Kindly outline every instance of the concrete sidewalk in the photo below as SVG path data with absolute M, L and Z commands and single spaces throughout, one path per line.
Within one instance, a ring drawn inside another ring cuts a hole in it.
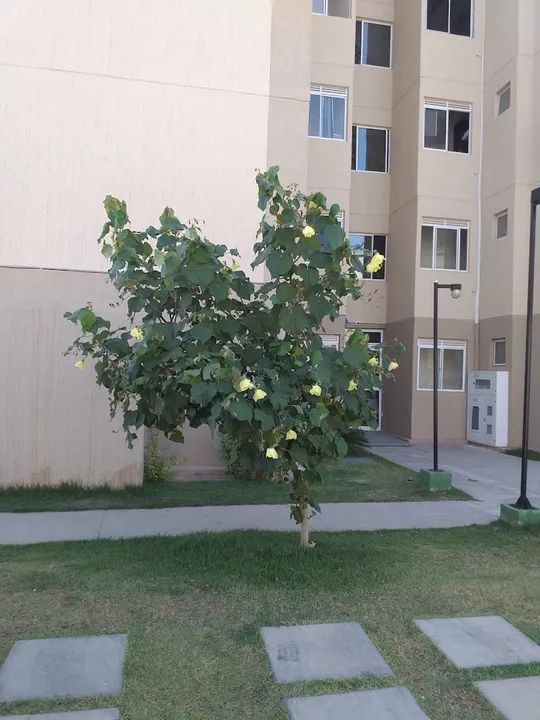
M 453 472 L 453 484 L 476 499 L 471 501 L 433 501 L 365 503 L 330 503 L 322 505 L 322 513 L 313 518 L 312 524 L 315 531 L 358 531 L 424 528 L 445 528 L 489 523 L 498 518 L 501 502 L 514 502 L 519 494 L 520 460 L 493 450 L 466 445 L 440 447 L 440 466 Z M 161 509 L 142 509 L 25 513 L 0 513 L 0 545 L 75 540 L 114 539 L 136 537 L 254 529 L 259 530 L 292 531 L 296 528 L 286 505 L 244 505 L 239 506 L 185 507 Z M 431 446 L 385 446 L 370 447 L 373 453 L 414 470 L 431 467 Z M 540 506 L 540 463 L 531 462 L 529 471 L 530 498 L 534 505 Z
M 519 496 L 520 484 L 521 459 L 503 453 L 493 449 L 464 444 L 462 445 L 441 445 L 439 452 L 439 461 L 440 467 L 452 473 L 454 486 L 462 490 L 483 503 L 484 508 L 490 512 L 498 514 L 501 503 L 514 503 Z M 371 446 L 369 452 L 414 470 L 432 467 L 432 445 L 413 445 L 407 447 Z M 540 462 L 531 461 L 528 467 L 528 480 L 529 498 L 535 507 L 540 507 Z
M 0 544 L 28 544 L 53 541 L 111 539 L 164 535 L 181 535 L 204 531 L 213 532 L 248 529 L 282 531 L 294 531 L 297 525 L 290 519 L 288 505 L 245 505 L 239 506 L 188 507 L 160 509 L 136 509 L 68 512 L 6 513 L 0 514 Z M 322 513 L 312 519 L 313 530 L 328 531 L 433 528 L 443 528 L 490 523 L 498 516 L 476 501 L 427 501 L 421 502 L 349 503 L 331 503 L 321 505 Z

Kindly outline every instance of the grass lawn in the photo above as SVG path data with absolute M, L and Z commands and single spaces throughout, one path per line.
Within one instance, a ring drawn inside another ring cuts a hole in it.
M 513 448 L 505 450 L 505 454 L 506 454 L 521 458 L 522 454 L 522 448 Z M 528 455 L 528 459 L 534 461 L 540 461 L 540 451 L 530 450 L 529 448 Z
M 112 508 L 161 507 L 252 504 L 275 504 L 288 502 L 288 491 L 287 486 L 234 480 L 214 481 L 199 481 L 170 482 L 160 486 L 147 485 L 120 490 L 112 490 L 107 488 L 85 489 L 72 485 L 64 485 L 58 488 L 12 488 L 0 490 L 0 512 L 15 512 L 61 510 L 82 510 Z M 467 499 L 468 495 L 456 489 L 444 492 L 431 493 L 419 486 L 417 473 L 366 453 L 367 463 L 354 465 L 343 463 L 337 466 L 328 484 L 316 488 L 314 495 L 319 502 L 358 502 L 450 499 Z
M 128 649 L 123 696 L 69 701 L 27 702 L 0 706 L 0 715 L 119 706 L 124 720 L 286 720 L 283 697 L 367 688 L 407 685 L 432 720 L 495 720 L 498 716 L 474 689 L 472 680 L 540 674 L 540 664 L 458 672 L 413 625 L 413 618 L 500 614 L 540 643 L 540 533 L 494 525 L 450 530 L 328 534 L 316 533 L 317 548 L 303 553 L 297 548 L 297 534 L 249 532 L 119 541 L 102 541 L 2 548 L 0 559 L 0 663 L 16 639 L 112 633 L 128 633 Z M 394 678 L 301 683 L 280 686 L 273 682 L 259 632 L 262 626 L 359 620 L 396 673 Z

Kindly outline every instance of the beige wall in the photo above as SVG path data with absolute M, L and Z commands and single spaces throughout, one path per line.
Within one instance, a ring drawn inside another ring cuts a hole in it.
M 142 483 L 143 441 L 137 441 L 133 450 L 128 450 L 120 421 L 110 421 L 107 391 L 97 387 L 91 366 L 82 371 L 73 367 L 75 358 L 62 355 L 77 335 L 76 326 L 62 317 L 65 311 L 73 311 L 91 300 L 95 311 L 121 323 L 125 317 L 116 309 L 109 308 L 117 293 L 101 273 L 73 272 L 0 268 L 0 341 L 3 349 L 0 360 L 0 485 L 53 485 L 63 482 L 75 482 L 86 486 L 107 485 L 115 487 Z

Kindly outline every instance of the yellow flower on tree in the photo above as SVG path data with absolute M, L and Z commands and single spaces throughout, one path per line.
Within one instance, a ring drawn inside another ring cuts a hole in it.
M 240 265 L 236 260 L 232 262 L 231 267 L 232 270 L 235 271 L 239 270 L 241 266 Z
M 366 271 L 370 273 L 374 273 L 378 272 L 381 268 L 385 261 L 385 257 L 380 253 L 376 252 L 373 256 L 370 261 L 366 266 Z
M 254 386 L 252 382 L 248 378 L 244 377 L 239 379 L 235 385 L 235 387 L 238 391 L 243 392 L 253 388 Z
M 143 332 L 140 327 L 135 327 L 130 331 L 130 335 L 137 340 L 141 340 L 143 337 Z
M 256 389 L 253 395 L 253 399 L 254 401 L 258 401 L 263 399 L 267 396 L 266 392 L 260 389 Z
M 310 388 L 309 393 L 310 394 L 317 397 L 320 397 L 322 393 L 322 388 L 317 383 Z
M 372 367 L 377 367 L 379 366 L 379 362 L 377 357 L 373 356 L 369 359 L 368 364 Z
M 275 448 L 271 447 L 266 449 L 266 457 L 270 459 L 278 459 L 278 454 Z
M 308 225 L 309 226 L 304 227 L 302 233 L 305 238 L 310 238 L 314 236 L 315 235 L 315 231 L 312 227 Z
M 311 210 L 315 210 L 319 208 L 319 207 L 312 199 L 310 202 L 309 200 L 308 209 Z
M 358 386 L 355 380 L 350 380 L 348 387 L 349 392 L 350 391 L 353 391 L 357 389 L 358 387 Z
M 286 440 L 296 440 L 297 438 L 297 433 L 293 430 L 292 429 L 287 431 L 286 436 L 285 435 Z
M 388 366 L 388 370 L 391 372 L 397 369 L 398 369 L 399 365 L 396 361 L 391 361 Z
M 75 368 L 83 370 L 85 369 L 85 362 L 82 360 L 80 360 L 76 362 L 75 361 L 74 366 Z

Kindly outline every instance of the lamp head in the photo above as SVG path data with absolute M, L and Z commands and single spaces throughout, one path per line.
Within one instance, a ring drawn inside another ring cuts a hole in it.
M 456 299 L 460 298 L 462 289 L 462 285 L 460 284 L 452 284 L 450 288 L 452 299 Z

